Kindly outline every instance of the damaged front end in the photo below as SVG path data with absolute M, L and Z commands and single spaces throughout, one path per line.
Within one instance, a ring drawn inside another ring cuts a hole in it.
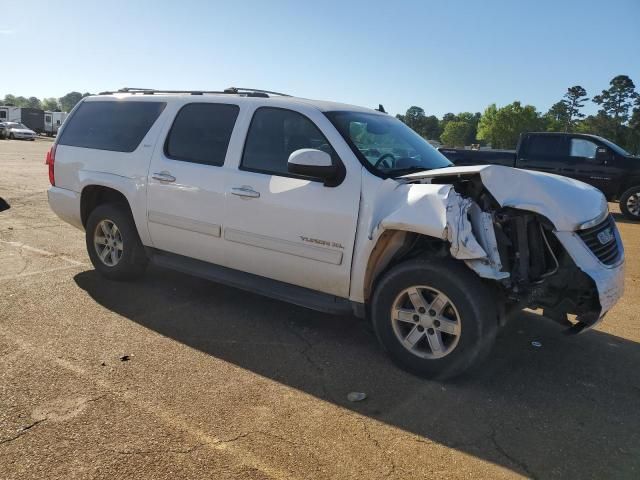
M 535 211 L 519 208 L 517 199 L 510 191 L 507 198 L 495 183 L 496 174 L 486 183 L 479 171 L 472 174 L 440 175 L 421 179 L 420 183 L 445 184 L 453 185 L 447 198 L 446 234 L 452 256 L 463 261 L 481 277 L 496 281 L 503 300 L 503 320 L 511 312 L 525 308 L 542 309 L 546 316 L 568 327 L 568 332 L 578 333 L 592 327 L 599 322 L 623 293 L 623 248 L 615 223 L 605 208 L 586 229 L 577 222 L 575 228 L 567 229 L 567 212 L 544 211 L 538 204 Z M 534 187 L 542 185 L 538 177 L 537 185 L 521 183 L 521 202 L 527 206 L 533 203 L 523 197 L 539 195 L 543 197 L 554 194 L 547 187 L 536 193 Z M 520 181 L 529 172 L 516 171 Z M 576 315 L 575 321 L 570 321 L 567 315 Z M 589 192 L 591 204 L 595 197 Z M 504 178 L 507 184 L 512 179 Z

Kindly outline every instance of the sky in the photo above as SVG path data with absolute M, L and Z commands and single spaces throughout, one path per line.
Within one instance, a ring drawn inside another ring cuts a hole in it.
M 126 87 L 215 90 L 233 86 L 280 91 L 293 95 L 373 107 L 383 104 L 390 113 L 403 113 L 412 105 L 421 106 L 429 114 L 440 116 L 447 112 L 482 111 L 492 102 L 502 106 L 515 100 L 536 106 L 542 113 L 560 99 L 570 85 L 582 85 L 591 96 L 600 92 L 616 74 L 628 74 L 640 88 L 640 0 L 532 0 L 366 1 L 276 0 L 262 1 L 148 0 L 111 1 L 78 0 L 22 0 L 0 10 L 0 47 L 4 55 L 0 71 L 0 98 L 7 94 L 57 98 L 71 91 L 96 92 Z M 587 105 L 587 113 L 595 112 L 597 106 Z

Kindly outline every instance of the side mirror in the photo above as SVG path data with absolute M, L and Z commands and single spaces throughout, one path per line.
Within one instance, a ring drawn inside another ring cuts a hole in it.
M 595 160 L 599 163 L 603 163 L 609 160 L 610 158 L 610 154 L 609 150 L 605 147 L 598 147 L 596 151 L 596 153 Z
M 338 174 L 338 167 L 332 163 L 331 157 L 328 153 L 315 149 L 300 149 L 291 153 L 288 160 L 288 171 L 291 173 L 317 178 L 324 180 L 326 186 Z

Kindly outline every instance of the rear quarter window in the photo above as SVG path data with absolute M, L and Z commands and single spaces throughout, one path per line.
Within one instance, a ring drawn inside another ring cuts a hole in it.
M 154 102 L 97 101 L 82 103 L 66 124 L 58 144 L 70 146 L 120 152 L 133 152 L 137 147 L 167 105 L 163 102 Z

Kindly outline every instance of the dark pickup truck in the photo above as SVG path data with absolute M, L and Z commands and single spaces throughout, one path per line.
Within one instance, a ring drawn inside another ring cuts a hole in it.
M 516 150 L 476 150 L 440 148 L 440 152 L 456 165 L 471 165 L 494 164 L 532 170 L 536 170 L 565 176 L 579 180 L 600 189 L 609 202 L 619 202 L 622 213 L 629 219 L 640 220 L 640 157 L 633 156 L 617 145 L 603 138 L 594 135 L 565 133 L 548 133 L 526 133 L 521 136 Z

